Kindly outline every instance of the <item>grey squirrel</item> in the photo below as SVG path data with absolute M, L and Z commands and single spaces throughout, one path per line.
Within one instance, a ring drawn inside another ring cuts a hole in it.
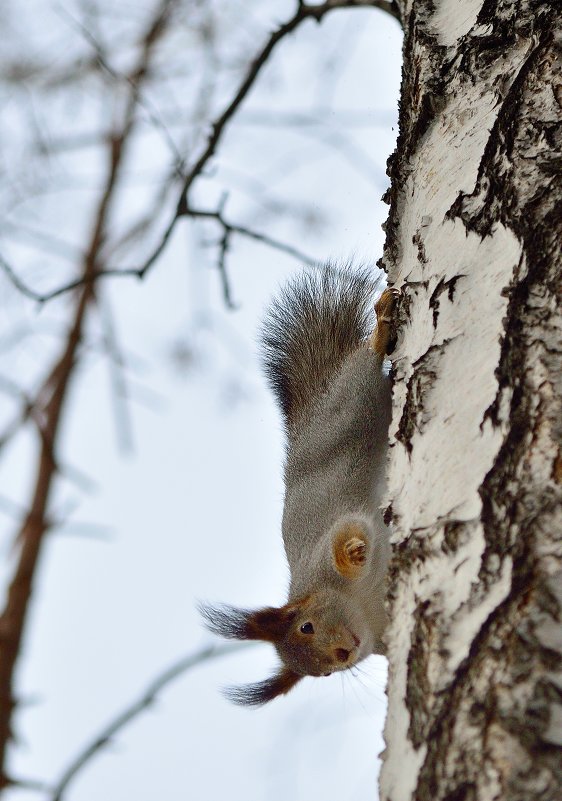
M 268 641 L 274 645 L 282 663 L 277 674 L 263 682 L 229 689 L 226 694 L 238 704 L 259 705 L 289 691 L 303 676 L 320 676 L 347 669 L 370 654 L 385 652 L 381 638 L 386 622 L 384 607 L 384 582 L 390 549 L 389 536 L 379 508 L 382 499 L 391 399 L 390 379 L 383 372 L 383 360 L 389 344 L 391 316 L 398 290 L 385 289 L 375 306 L 377 322 L 374 332 L 368 322 L 377 286 L 367 271 L 330 266 L 305 272 L 290 282 L 271 306 L 262 329 L 263 359 L 267 377 L 280 405 L 286 428 L 285 494 L 282 531 L 291 577 L 287 604 L 253 611 L 224 606 L 200 606 L 207 628 L 227 638 Z

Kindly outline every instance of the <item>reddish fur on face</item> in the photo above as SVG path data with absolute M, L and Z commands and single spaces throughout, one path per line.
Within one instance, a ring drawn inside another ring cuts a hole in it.
M 215 633 L 228 638 L 244 640 L 263 640 L 274 644 L 280 642 L 287 634 L 297 615 L 301 605 L 306 599 L 296 604 L 288 604 L 278 608 L 270 607 L 254 611 L 225 606 L 214 607 L 204 604 L 199 605 L 200 611 L 204 618 L 208 629 Z M 240 687 L 231 687 L 226 689 L 225 694 L 234 703 L 247 706 L 259 706 L 291 690 L 302 677 L 283 665 L 278 674 L 264 681 Z

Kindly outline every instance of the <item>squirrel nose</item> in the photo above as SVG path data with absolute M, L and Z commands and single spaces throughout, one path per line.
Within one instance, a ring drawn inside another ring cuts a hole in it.
M 351 652 L 343 648 L 336 648 L 335 653 L 336 659 L 340 662 L 344 663 L 348 660 L 350 653 Z

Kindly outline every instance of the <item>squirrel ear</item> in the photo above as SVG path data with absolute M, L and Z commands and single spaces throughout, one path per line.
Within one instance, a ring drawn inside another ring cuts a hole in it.
M 267 608 L 253 612 L 248 616 L 248 631 L 252 633 L 249 639 L 257 639 L 275 643 L 284 637 L 297 615 L 297 610 L 293 607 L 286 605 L 279 608 Z
M 360 576 L 365 565 L 369 538 L 366 526 L 357 520 L 349 520 L 337 527 L 333 536 L 332 545 L 332 553 L 335 569 L 345 578 L 354 579 Z
M 237 687 L 229 687 L 224 690 L 224 695 L 230 700 L 238 705 L 247 706 L 260 706 L 272 700 L 276 697 L 289 692 L 302 677 L 284 666 L 279 673 L 271 678 L 258 683 Z
M 297 613 L 293 607 L 267 608 L 255 611 L 240 609 L 223 605 L 219 606 L 213 606 L 206 604 L 199 604 L 199 610 L 205 621 L 206 626 L 211 632 L 230 639 L 249 640 L 261 640 L 274 643 L 279 641 L 287 632 Z

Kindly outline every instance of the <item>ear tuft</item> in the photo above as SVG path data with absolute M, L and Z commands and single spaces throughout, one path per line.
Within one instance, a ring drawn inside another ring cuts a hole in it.
M 230 687 L 225 689 L 223 693 L 229 700 L 238 705 L 245 706 L 260 706 L 272 700 L 280 695 L 288 693 L 302 677 L 287 668 L 282 668 L 278 674 L 269 679 L 253 684 L 237 687 Z
M 287 632 L 296 615 L 296 610 L 288 606 L 277 608 L 271 607 L 255 611 L 240 609 L 224 605 L 214 606 L 206 604 L 199 604 L 199 610 L 205 622 L 206 627 L 213 633 L 230 639 L 249 640 L 260 640 L 275 643 L 279 641 Z
M 204 603 L 198 603 L 198 610 L 203 618 L 207 629 L 213 633 L 229 639 L 240 639 L 240 640 L 251 639 L 248 635 L 248 618 L 251 613 L 250 611 L 224 605 L 219 605 L 215 606 Z

